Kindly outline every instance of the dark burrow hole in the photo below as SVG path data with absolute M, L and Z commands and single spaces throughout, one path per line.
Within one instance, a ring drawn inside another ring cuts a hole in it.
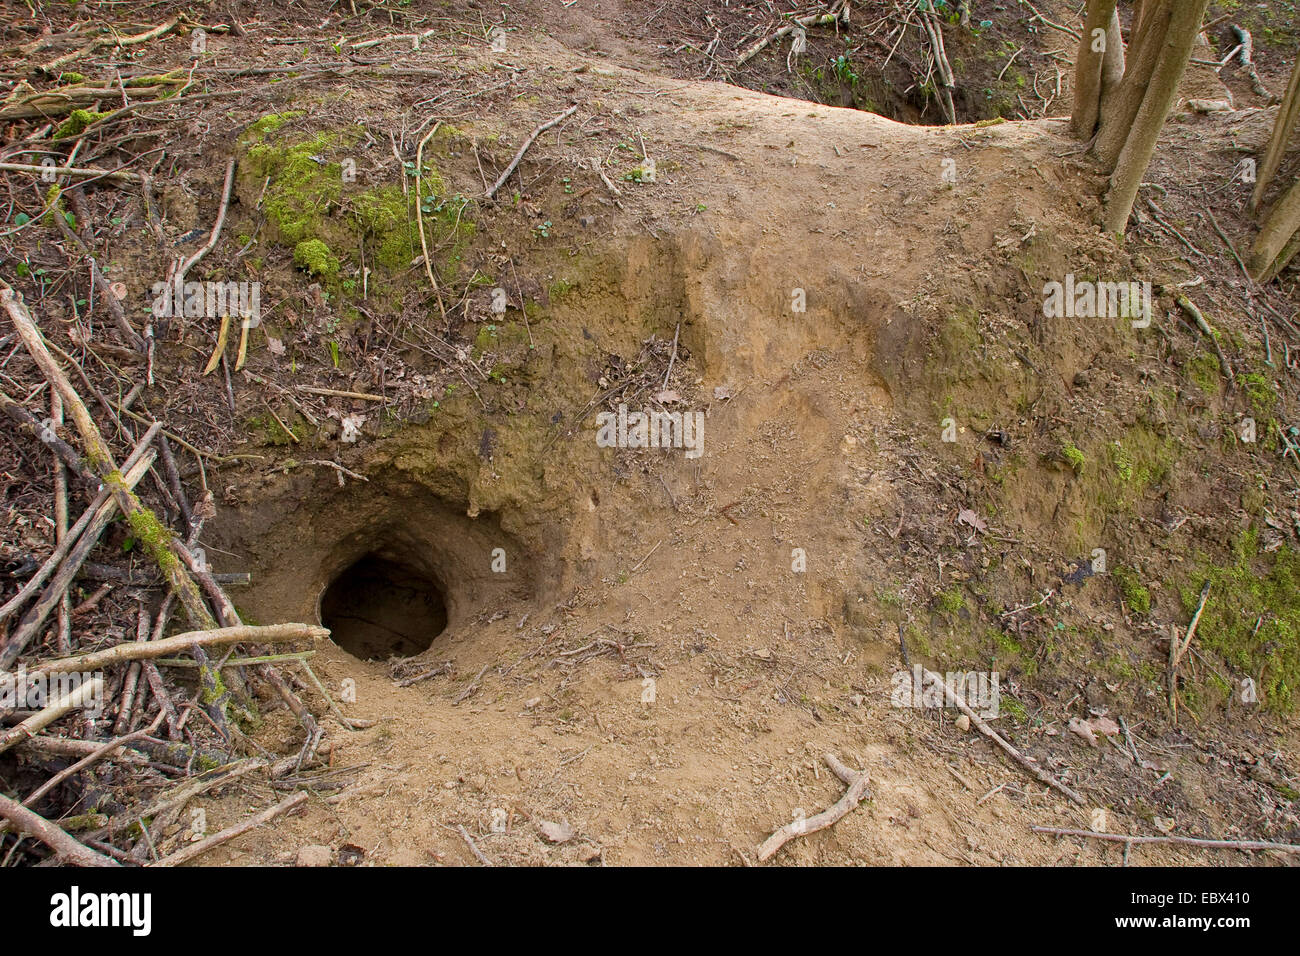
M 326 589 L 320 601 L 321 623 L 331 630 L 333 642 L 362 660 L 382 660 L 393 656 L 408 657 L 426 650 L 446 627 L 447 615 L 444 594 L 437 583 L 410 567 L 371 553 L 348 567 Z

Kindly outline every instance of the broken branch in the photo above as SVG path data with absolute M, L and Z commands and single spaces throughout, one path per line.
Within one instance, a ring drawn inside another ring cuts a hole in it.
M 60 861 L 77 866 L 94 867 L 111 867 L 120 865 L 114 860 L 83 845 L 60 828 L 29 809 L 0 794 L 0 815 L 9 821 L 19 830 L 43 842 L 53 850 Z
M 256 643 L 283 643 L 298 640 L 319 640 L 329 637 L 330 631 L 326 628 L 301 624 L 289 623 L 263 626 L 248 625 L 187 632 L 155 641 L 121 643 L 108 649 L 83 655 L 43 662 L 30 670 L 29 674 L 64 673 L 96 669 L 114 663 L 163 657 L 173 653 L 182 653 L 194 647 L 212 647 L 241 642 Z
M 576 112 L 579 107 L 575 104 L 557 116 L 537 127 L 527 138 L 505 170 L 498 179 L 487 191 L 485 195 L 485 199 L 493 199 L 496 193 L 518 166 L 526 152 L 540 135 L 562 122 Z
M 829 828 L 850 812 L 866 797 L 869 778 L 866 772 L 854 771 L 843 764 L 832 754 L 828 753 L 823 757 L 834 774 L 849 786 L 840 800 L 826 810 L 809 818 L 795 820 L 777 830 L 762 843 L 757 851 L 757 859 L 761 862 L 768 860 L 792 839 Z

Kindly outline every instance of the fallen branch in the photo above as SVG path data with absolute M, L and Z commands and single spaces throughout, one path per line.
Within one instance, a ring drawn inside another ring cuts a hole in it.
M 1022 754 L 988 725 L 965 701 L 940 674 L 923 669 L 923 678 L 927 681 L 936 681 L 944 689 L 946 700 L 968 717 L 974 727 L 1004 750 L 1016 763 L 1033 775 L 1042 783 L 1062 793 L 1073 802 L 1080 805 L 1085 803 L 1083 797 L 1059 781 Z
M 956 115 L 951 90 L 955 87 L 955 77 L 947 57 L 943 39 L 941 22 L 928 4 L 920 12 L 922 26 L 930 41 L 932 53 L 939 75 L 938 95 L 949 125 L 956 124 Z
M 60 828 L 29 809 L 0 794 L 0 815 L 12 823 L 15 828 L 43 842 L 53 850 L 60 861 L 68 864 L 85 867 L 112 867 L 121 865 L 114 860 L 83 845 Z
M 829 828 L 850 812 L 866 797 L 869 778 L 866 772 L 854 771 L 843 764 L 832 754 L 828 753 L 823 757 L 834 774 L 849 786 L 840 800 L 826 810 L 812 817 L 796 820 L 778 829 L 761 844 L 757 851 L 757 859 L 761 862 L 768 860 L 792 839 Z
M 48 616 L 61 601 L 85 560 L 98 543 L 100 536 L 116 516 L 118 509 L 110 494 L 106 490 L 56 546 L 50 557 L 13 599 L 15 609 L 30 597 L 50 573 L 55 573 L 42 595 L 23 617 L 0 652 L 0 669 L 12 666 L 27 646 L 41 631 Z M 130 466 L 121 480 L 124 487 L 132 490 L 146 475 L 154 460 L 154 453 L 151 448 L 134 465 Z M 3 610 L 9 614 L 11 601 Z
M 1169 704 L 1173 720 L 1177 721 L 1177 678 L 1180 662 L 1189 647 L 1194 636 L 1211 589 L 1211 585 L 1208 580 L 1203 586 L 1199 599 L 1199 604 L 1193 617 L 1185 637 L 1180 644 L 1177 635 L 1176 628 L 1172 630 L 1170 638 L 1169 671 L 1168 676 L 1169 688 Z
M 812 26 L 829 25 L 841 20 L 848 22 L 848 5 L 847 0 L 842 1 L 832 6 L 829 13 L 809 15 L 795 19 L 768 36 L 757 41 L 737 57 L 735 66 L 740 67 L 769 46 L 792 32 L 796 27 L 805 28 Z
M 74 231 L 63 216 L 55 215 L 54 220 L 63 235 L 70 240 L 77 252 L 89 262 L 92 281 L 115 324 L 126 341 L 138 352 L 144 352 L 146 348 L 145 340 L 132 326 L 126 316 L 121 301 L 113 291 L 110 283 L 104 275 L 86 242 Z
M 476 859 L 485 866 L 493 866 L 491 860 L 484 855 L 463 825 L 458 824 L 457 829 Z
M 185 277 L 189 270 L 205 257 L 215 246 L 220 236 L 223 227 L 230 201 L 236 160 L 232 157 L 228 162 L 225 174 L 221 201 L 215 223 L 207 241 L 200 249 L 182 263 L 174 280 L 183 286 Z
M 65 54 L 37 68 L 40 72 L 50 75 L 56 75 L 62 66 L 74 60 L 92 53 L 99 49 L 110 46 L 119 48 L 138 45 L 163 37 L 180 24 L 183 17 L 177 16 L 145 32 L 132 36 L 123 37 L 115 33 L 108 37 L 98 38 L 86 46 Z
M 1217 336 L 1197 306 L 1183 294 L 1175 294 L 1175 301 L 1188 315 L 1192 317 L 1198 329 L 1210 342 L 1213 347 L 1224 375 L 1230 382 L 1235 384 L 1235 378 L 1231 367 L 1219 343 Z
M 300 790 L 278 804 L 247 820 L 219 832 L 151 864 L 156 867 L 170 867 L 184 864 L 213 848 L 276 818 L 297 807 L 307 800 L 308 794 Z
M 116 750 L 153 733 L 165 716 L 165 712 L 161 710 L 150 726 L 107 742 L 75 763 L 63 769 L 30 794 L 23 802 L 23 806 L 33 806 L 45 795 L 65 780 L 91 765 Z
M 1151 844 L 1168 843 L 1220 849 L 1232 849 L 1245 851 L 1268 850 L 1275 850 L 1288 853 L 1300 853 L 1300 845 L 1276 843 L 1261 841 L 1232 841 L 1173 836 L 1131 836 L 1120 834 L 1091 832 L 1093 831 L 1034 826 L 1030 828 L 1034 832 L 1066 836 L 1082 837 L 1129 844 Z
M 573 105 L 562 113 L 537 127 L 527 138 L 505 170 L 494 184 L 486 191 L 485 198 L 490 200 L 494 198 L 496 193 L 518 166 L 526 152 L 540 135 L 563 121 L 574 114 L 578 110 L 578 105 Z
M 203 602 L 197 586 L 185 570 L 172 545 L 172 537 L 153 512 L 143 506 L 134 493 L 123 485 L 121 474 L 113 462 L 111 454 L 86 406 L 48 350 L 39 328 L 15 291 L 0 279 L 0 303 L 9 315 L 27 349 L 53 388 L 59 393 L 67 413 L 80 434 L 88 458 L 102 479 L 147 553 L 157 563 L 186 612 L 192 626 L 210 630 L 217 624 Z M 0 665 L 7 663 L 0 657 Z
M 76 167 L 61 167 L 55 168 L 56 175 L 77 178 L 101 178 L 109 180 L 116 180 L 138 182 L 143 178 L 139 174 L 123 170 L 105 170 Z M 28 172 L 36 174 L 47 174 L 51 171 L 51 167 L 27 164 L 11 163 L 0 163 L 0 171 L 9 172 Z
M 267 761 L 262 758 L 249 758 L 217 768 L 187 780 L 174 789 L 157 797 L 147 805 L 131 812 L 110 818 L 106 826 L 85 835 L 87 839 L 100 839 L 135 824 L 142 819 L 154 819 L 182 808 L 190 800 L 200 795 L 220 788 L 247 774 L 267 767 Z
M 425 269 L 439 306 L 440 312 L 444 321 L 447 317 L 439 285 L 434 274 L 424 227 L 422 185 L 422 157 L 424 146 L 438 131 L 443 123 L 439 119 L 417 145 L 415 177 L 416 181 L 416 217 Z
M 0 607 L 0 623 L 7 619 L 20 607 L 28 601 L 61 564 L 66 556 L 78 543 L 88 527 L 92 527 L 96 541 L 104 526 L 93 527 L 102 509 L 107 509 L 102 520 L 111 520 L 115 506 L 108 491 L 101 489 L 71 529 L 64 526 L 63 534 L 46 560 L 10 600 Z M 153 453 L 147 446 L 159 430 L 152 427 L 143 439 L 139 441 L 123 465 L 125 472 L 123 480 L 133 488 L 144 476 L 153 462 Z M 92 543 L 76 563 L 67 580 L 78 574 Z M 52 433 L 42 430 L 41 435 L 51 447 L 58 440 Z M 92 474 L 87 479 L 101 485 Z
M 388 400 L 383 396 L 373 394 L 316 387 L 311 386 L 299 385 L 296 390 L 310 394 L 353 399 L 366 401 L 385 402 Z
M 50 757 L 79 759 L 96 752 L 100 745 L 99 741 L 41 735 L 20 742 L 15 748 L 16 752 L 31 756 L 46 758 Z M 148 763 L 148 756 L 134 748 L 118 754 L 114 759 L 137 766 L 142 766 Z
M 330 631 L 326 628 L 301 624 L 289 623 L 263 626 L 245 625 L 200 631 L 191 631 L 154 641 L 122 643 L 107 649 L 83 655 L 42 662 L 27 673 L 32 675 L 76 672 L 97 669 L 114 663 L 158 658 L 200 647 L 220 646 L 240 642 L 273 644 L 301 640 L 319 640 L 329 637 Z
M 1253 60 L 1253 39 L 1250 31 L 1233 23 L 1231 29 L 1238 40 L 1237 57 L 1242 70 L 1250 81 L 1255 94 L 1265 100 L 1266 105 L 1270 105 L 1277 100 L 1269 89 L 1262 83 Z
M 0 752 L 3 752 L 15 744 L 32 737 L 47 726 L 73 710 L 82 708 L 102 698 L 105 683 L 101 677 L 96 677 L 80 685 L 15 726 L 0 733 Z
M 46 429 L 38 419 L 20 403 L 0 390 L 0 408 L 23 432 L 47 445 L 65 466 L 76 473 L 86 485 L 86 496 L 92 500 L 103 484 L 100 479 L 86 464 L 79 453 L 70 445 L 57 436 L 52 430 Z

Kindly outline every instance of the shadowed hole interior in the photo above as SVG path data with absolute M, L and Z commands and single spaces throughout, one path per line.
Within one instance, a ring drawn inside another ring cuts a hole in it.
M 410 567 L 371 553 L 348 567 L 330 585 L 322 597 L 320 607 L 322 624 L 331 630 L 333 641 L 354 656 L 366 660 L 386 659 L 393 656 L 408 657 L 426 650 L 447 625 L 447 613 L 443 593 L 435 582 Z

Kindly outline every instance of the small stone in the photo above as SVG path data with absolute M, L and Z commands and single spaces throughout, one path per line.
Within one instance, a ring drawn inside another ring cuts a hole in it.
M 963 732 L 968 732 L 971 725 L 970 717 L 965 714 L 961 714 L 954 723 L 957 729 Z
M 348 867 L 357 866 L 363 861 L 365 854 L 364 849 L 354 844 L 345 844 L 339 848 L 338 861 L 340 866 Z
M 298 851 L 295 862 L 296 867 L 329 867 L 333 860 L 333 853 L 330 847 L 322 845 L 308 845 L 303 847 Z

